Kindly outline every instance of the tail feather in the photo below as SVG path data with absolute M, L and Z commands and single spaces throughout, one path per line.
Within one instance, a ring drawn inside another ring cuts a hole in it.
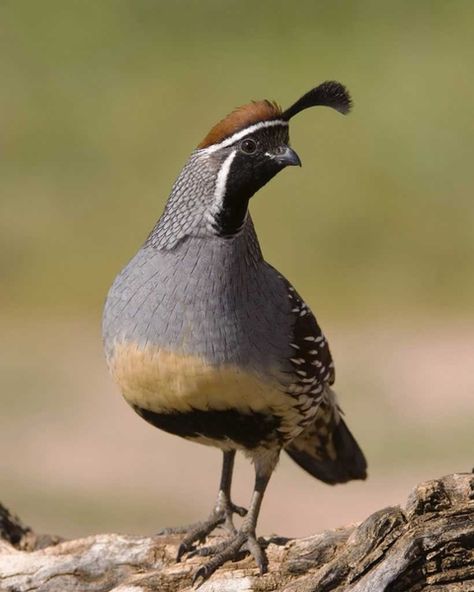
M 356 479 L 365 479 L 367 475 L 367 463 L 363 453 L 342 418 L 333 416 L 333 421 L 328 425 L 314 424 L 308 428 L 285 448 L 290 457 L 301 467 L 313 476 L 326 483 L 331 485 L 345 482 Z

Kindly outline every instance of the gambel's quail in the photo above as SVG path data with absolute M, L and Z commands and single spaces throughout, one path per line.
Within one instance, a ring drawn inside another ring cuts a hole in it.
M 285 111 L 268 99 L 241 106 L 216 125 L 192 153 L 174 185 L 163 214 L 137 254 L 116 278 L 106 300 L 103 327 L 107 363 L 127 402 L 146 421 L 167 432 L 203 444 L 219 447 L 223 453 L 223 467 L 216 505 L 207 520 L 176 531 L 185 534 L 178 552 L 178 561 L 187 553 L 210 556 L 209 561 L 195 573 L 195 581 L 204 580 L 225 562 L 240 557 L 244 551 L 252 554 L 262 574 L 267 568 L 267 557 L 256 537 L 255 528 L 264 492 L 283 448 L 304 470 L 326 483 L 335 484 L 366 477 L 366 461 L 361 450 L 345 424 L 332 385 L 334 381 L 334 368 L 328 344 L 313 314 L 291 284 L 263 258 L 248 208 L 250 198 L 286 166 L 302 165 L 296 152 L 289 146 L 289 119 L 309 106 L 324 105 L 346 114 L 352 105 L 349 94 L 339 82 L 327 81 L 311 90 Z M 240 450 L 255 464 L 255 484 L 248 512 L 232 503 L 230 493 L 235 451 Z M 218 526 L 223 526 L 230 534 L 222 543 L 206 547 L 197 546 Z M 245 516 L 239 529 L 233 525 L 233 513 Z

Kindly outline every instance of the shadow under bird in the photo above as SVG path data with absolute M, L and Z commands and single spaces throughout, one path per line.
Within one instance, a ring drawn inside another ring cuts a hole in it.
M 308 107 L 325 105 L 345 114 L 350 111 L 351 99 L 346 89 L 339 82 L 327 81 L 308 92 L 284 112 L 276 103 L 265 100 L 244 105 L 216 124 L 190 156 L 173 187 L 163 213 L 141 249 L 116 278 L 106 300 L 103 323 L 104 342 L 109 368 L 129 405 L 146 421 L 165 431 L 196 442 L 221 448 L 224 462 L 216 504 L 208 519 L 185 528 L 170 530 L 184 534 L 177 556 L 178 561 L 186 554 L 209 556 L 208 562 L 195 573 L 194 582 L 203 581 L 226 562 L 251 552 L 262 574 L 267 570 L 267 556 L 256 536 L 256 524 L 264 493 L 282 449 L 307 472 L 329 485 L 367 477 L 365 457 L 344 422 L 333 390 L 334 368 L 328 344 L 312 312 L 286 278 L 264 260 L 248 209 L 249 199 L 286 166 L 302 165 L 298 156 L 289 144 L 289 119 Z M 231 484 L 235 454 L 240 449 L 255 465 L 255 482 L 248 512 L 231 501 Z M 229 537 L 217 545 L 199 546 L 213 530 L 220 526 L 226 529 Z M 245 517 L 237 530 L 233 522 L 234 513 Z

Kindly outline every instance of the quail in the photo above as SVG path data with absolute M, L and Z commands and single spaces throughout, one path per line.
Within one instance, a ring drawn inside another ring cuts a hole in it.
M 172 188 L 163 213 L 140 250 L 116 278 L 107 297 L 102 323 L 107 364 L 125 399 L 144 420 L 165 431 L 202 444 L 218 447 L 223 453 L 223 464 L 216 505 L 207 519 L 185 528 L 173 530 L 184 535 L 176 558 L 196 554 L 210 558 L 194 575 L 195 582 L 203 581 L 226 562 L 250 553 L 262 574 L 267 570 L 267 556 L 256 535 L 256 524 L 264 493 L 282 449 L 309 474 L 330 485 L 366 477 L 366 462 L 362 452 L 345 423 L 332 386 L 335 378 L 334 366 L 327 341 L 310 309 L 288 280 L 264 260 L 248 208 L 252 196 L 286 166 L 301 166 L 300 159 L 289 143 L 289 119 L 312 106 L 328 106 L 345 115 L 351 108 L 351 96 L 342 84 L 328 80 L 306 93 L 285 111 L 270 100 L 255 101 L 238 108 L 214 126 L 190 156 Z M 255 465 L 255 482 L 248 512 L 231 501 L 231 482 L 236 451 L 242 451 Z M 221 543 L 199 546 L 216 527 L 224 527 L 228 534 Z M 238 530 L 233 523 L 234 513 L 244 517 Z

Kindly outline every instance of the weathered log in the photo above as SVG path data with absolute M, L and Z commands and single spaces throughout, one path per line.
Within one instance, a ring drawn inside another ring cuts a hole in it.
M 302 539 L 266 538 L 270 566 L 268 575 L 259 576 L 250 557 L 225 565 L 200 587 L 201 592 L 271 591 L 298 592 L 417 592 L 422 590 L 451 592 L 474 591 L 474 474 L 453 474 L 440 479 L 422 483 L 410 494 L 405 508 L 388 507 L 373 514 L 360 524 L 326 532 Z M 204 560 L 196 556 L 176 565 L 175 560 L 179 536 L 140 537 L 114 534 L 98 535 L 71 541 L 63 541 L 56 537 L 38 536 L 0 505 L 0 592 L 152 592 L 170 592 L 191 590 L 191 576 Z

